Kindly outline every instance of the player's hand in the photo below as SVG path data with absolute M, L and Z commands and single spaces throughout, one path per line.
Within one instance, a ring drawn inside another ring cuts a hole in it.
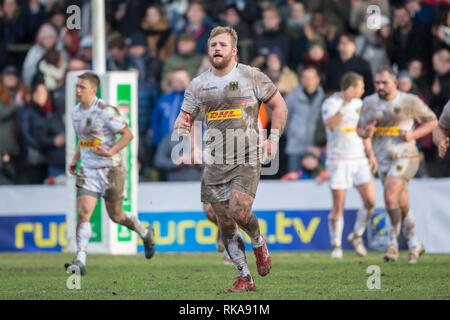
M 77 174 L 76 171 L 78 161 L 74 159 L 73 159 L 68 168 L 70 174 L 75 175 Z
M 276 155 L 278 150 L 278 146 L 279 136 L 272 134 L 270 134 L 269 138 L 264 141 L 262 145 L 263 149 L 262 159 L 262 163 L 264 164 L 270 160 L 274 159 Z
M 445 156 L 450 143 L 450 141 L 449 137 L 447 137 L 441 141 L 438 146 L 438 151 L 440 158 L 444 158 Z
M 399 135 L 399 136 L 403 141 L 408 142 L 413 140 L 413 136 L 411 131 L 405 130 L 400 130 Z
M 184 115 L 180 114 L 177 118 L 174 125 L 174 129 L 179 137 L 183 137 L 189 135 L 191 129 L 190 116 L 189 114 Z
M 376 157 L 373 155 L 369 157 L 368 158 L 369 164 L 371 168 L 372 173 L 374 174 L 377 170 L 378 169 Z
M 100 146 L 95 146 L 90 149 L 95 153 L 100 156 L 107 157 L 112 157 L 113 155 L 110 150 L 108 150 Z

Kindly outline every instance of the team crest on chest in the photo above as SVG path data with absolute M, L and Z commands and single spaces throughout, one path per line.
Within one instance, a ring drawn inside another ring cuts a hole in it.
M 92 118 L 87 118 L 86 121 L 86 127 L 90 127 L 92 124 Z
M 397 107 L 394 107 L 394 112 L 397 116 L 398 115 L 400 111 L 400 107 L 399 106 L 395 106 Z
M 229 89 L 233 91 L 236 91 L 238 88 L 238 81 L 231 81 L 229 84 Z

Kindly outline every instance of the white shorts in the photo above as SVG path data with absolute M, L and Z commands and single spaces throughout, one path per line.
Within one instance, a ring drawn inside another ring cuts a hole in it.
M 78 188 L 90 191 L 98 194 L 108 201 L 117 201 L 123 199 L 123 194 L 125 178 L 125 171 L 122 165 L 114 167 L 108 167 L 95 169 L 91 168 L 81 167 L 78 170 L 76 184 Z
M 358 186 L 367 183 L 372 179 L 372 175 L 370 167 L 367 158 L 359 160 L 338 160 L 340 161 L 332 160 L 327 160 L 326 165 L 326 169 L 331 190 L 339 190 L 348 189 L 354 186 Z

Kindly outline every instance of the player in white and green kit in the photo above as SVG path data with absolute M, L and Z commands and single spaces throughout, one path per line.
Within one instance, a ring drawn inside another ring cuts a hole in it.
M 149 259 L 154 255 L 155 247 L 151 225 L 145 229 L 134 214 L 123 211 L 123 194 L 126 172 L 119 152 L 130 143 L 134 137 L 125 119 L 120 115 L 118 109 L 97 98 L 96 94 L 100 84 L 99 78 L 95 73 L 87 72 L 78 77 L 76 89 L 76 98 L 79 103 L 72 110 L 71 115 L 74 129 L 79 139 L 77 149 L 69 168 L 70 173 L 77 176 L 76 184 L 77 188 L 77 205 L 78 219 L 76 233 L 77 256 L 75 262 L 65 264 L 66 271 L 72 264 L 78 266 L 82 275 L 86 274 L 86 259 L 87 249 L 91 232 L 91 225 L 89 221 L 97 203 L 99 197 L 103 197 L 105 201 L 105 206 L 109 216 L 113 222 L 123 225 L 132 230 L 136 231 L 143 240 L 146 258 Z M 77 165 L 80 158 L 82 162 L 76 173 Z M 120 139 L 116 140 L 117 133 L 121 135 Z

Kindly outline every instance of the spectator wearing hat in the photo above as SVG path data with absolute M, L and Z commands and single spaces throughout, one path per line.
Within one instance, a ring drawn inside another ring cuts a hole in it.
M 129 48 L 129 55 L 130 59 L 135 66 L 139 71 L 139 79 L 145 79 L 154 83 L 158 86 L 161 79 L 162 66 L 162 62 L 150 52 L 148 50 L 147 44 L 145 36 L 142 32 L 138 31 L 131 36 L 131 40 Z
M 149 52 L 151 53 L 160 60 L 164 62 L 167 58 L 174 53 L 175 47 L 175 35 L 172 30 L 169 22 L 163 11 L 161 5 L 153 4 L 147 7 L 145 15 L 141 23 L 141 30 L 145 35 Z
M 22 70 L 22 80 L 25 85 L 30 86 L 37 71 L 38 64 L 45 54 L 47 50 L 54 48 L 57 42 L 58 36 L 55 28 L 49 23 L 44 23 L 40 28 L 37 35 L 37 42 L 28 52 L 25 58 Z
M 355 38 L 356 52 L 356 56 L 360 57 L 369 63 L 373 75 L 375 75 L 378 69 L 382 66 L 390 66 L 390 61 L 388 53 L 392 50 L 392 44 L 390 36 L 390 21 L 388 17 L 384 16 L 380 16 L 380 29 L 369 29 Z
M 0 83 L 0 162 L 3 174 L 6 175 L 7 183 L 14 183 L 16 176 L 17 167 L 19 163 L 20 150 L 19 139 L 19 135 L 17 125 L 17 118 L 16 116 L 19 109 L 29 97 L 29 93 L 28 88 L 21 84 L 16 68 L 13 66 L 6 66 L 1 74 Z
M 80 44 L 80 48 L 79 52 L 78 57 L 83 60 L 88 64 L 88 69 L 92 69 L 92 58 L 93 48 L 92 50 L 93 44 L 93 39 L 92 35 L 88 34 L 90 35 L 85 35 L 81 40 Z
M 164 64 L 162 75 L 161 88 L 163 92 L 170 92 L 170 87 L 168 77 L 169 73 L 173 70 L 181 68 L 186 69 L 192 79 L 196 76 L 199 69 L 202 63 L 202 60 L 205 55 L 201 54 L 196 51 L 196 43 L 195 36 L 191 34 L 187 33 L 183 33 L 178 36 L 177 45 L 177 52 L 173 55 L 168 58 Z
M 372 72 L 371 73 L 370 64 L 362 58 L 356 56 L 356 47 L 354 37 L 349 34 L 344 34 L 339 37 L 338 50 L 339 55 L 330 61 L 326 78 L 326 84 L 325 88 L 327 93 L 335 92 L 340 90 L 340 82 L 343 75 L 348 72 L 354 72 L 359 74 L 364 77 L 365 91 L 364 96 L 370 95 L 374 92 Z
M 325 85 L 325 81 L 327 69 L 328 68 L 329 56 L 325 48 L 325 42 L 319 38 L 309 41 L 309 47 L 307 53 L 303 56 L 302 63 L 297 67 L 298 73 L 301 73 L 301 69 L 305 67 L 315 67 L 319 73 L 322 85 Z

